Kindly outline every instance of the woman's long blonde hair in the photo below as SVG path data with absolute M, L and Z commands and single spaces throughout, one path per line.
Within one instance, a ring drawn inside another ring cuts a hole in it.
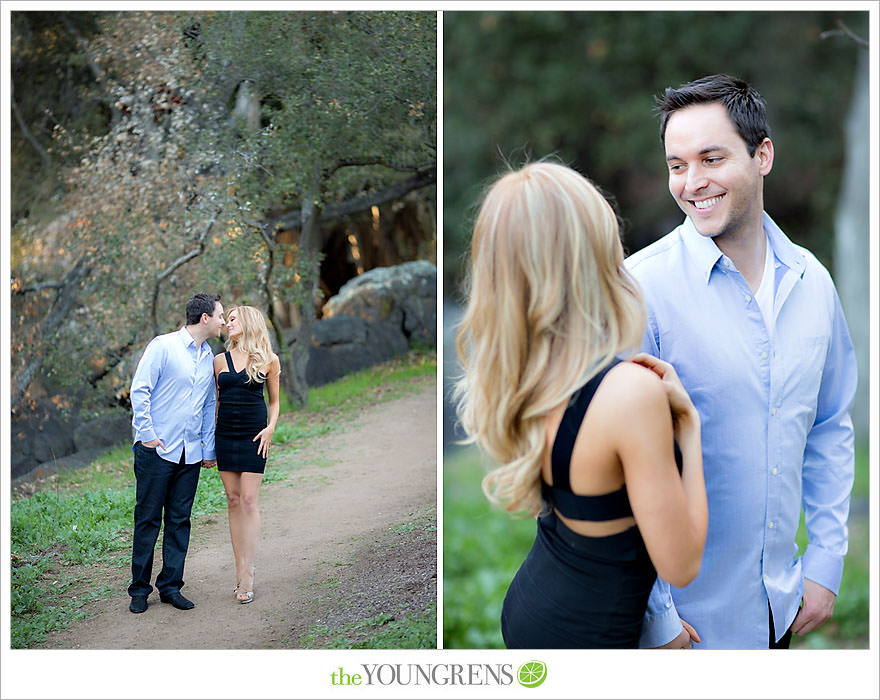
M 231 308 L 227 313 L 227 317 L 236 311 L 241 329 L 241 334 L 234 338 L 230 338 L 226 344 L 228 350 L 236 349 L 247 353 L 246 373 L 250 382 L 264 381 L 266 377 L 266 371 L 272 359 L 273 353 L 267 324 L 264 316 L 260 310 L 250 306 L 241 305 Z
M 476 442 L 500 465 L 482 480 L 486 497 L 512 514 L 536 516 L 541 510 L 541 468 L 547 446 L 546 417 L 616 355 L 638 347 L 645 327 L 645 312 L 638 286 L 625 270 L 617 218 L 611 206 L 588 179 L 562 164 L 537 162 L 502 176 L 489 190 L 478 213 L 472 241 L 470 272 L 466 284 L 470 300 L 457 334 L 457 350 L 464 372 L 452 391 L 461 424 L 468 436 L 465 442 Z

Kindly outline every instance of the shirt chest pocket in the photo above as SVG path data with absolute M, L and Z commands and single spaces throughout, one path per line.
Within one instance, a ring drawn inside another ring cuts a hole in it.
M 802 337 L 787 343 L 777 349 L 777 381 L 781 382 L 782 388 L 780 395 L 783 405 L 791 408 L 811 424 L 815 416 L 820 385 L 827 353 L 829 340 L 826 335 Z
M 207 369 L 203 364 L 198 370 L 195 378 L 191 378 L 194 398 L 203 399 L 209 391 L 214 391 L 214 379 L 212 367 Z

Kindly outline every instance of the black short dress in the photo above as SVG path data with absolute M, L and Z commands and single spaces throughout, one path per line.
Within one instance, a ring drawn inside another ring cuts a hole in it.
M 632 515 L 625 485 L 615 492 L 594 496 L 576 495 L 570 489 L 570 464 L 573 447 L 589 403 L 608 370 L 615 365 L 615 360 L 595 376 L 574 395 L 561 421 L 551 453 L 553 486 L 543 483 L 542 490 L 546 514 L 537 519 L 537 535 L 531 550 L 510 585 L 503 604 L 501 622 L 503 639 L 508 648 L 554 649 L 559 648 L 637 648 L 642 622 L 656 573 L 637 526 L 607 537 L 589 537 L 574 532 L 563 523 L 556 512 L 574 520 L 607 521 Z
M 218 373 L 217 381 L 219 393 L 218 400 L 219 405 L 215 433 L 215 443 L 218 470 L 227 471 L 264 473 L 266 460 L 258 454 L 259 441 L 253 441 L 257 434 L 267 426 L 267 409 L 263 395 L 264 381 L 250 381 L 244 368 L 236 373 L 229 351 L 225 355 L 228 371 Z

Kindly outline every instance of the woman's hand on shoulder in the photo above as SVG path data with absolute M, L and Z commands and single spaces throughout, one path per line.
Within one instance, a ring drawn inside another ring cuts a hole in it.
M 666 392 L 662 381 L 655 373 L 636 363 L 624 362 L 614 367 L 600 385 L 594 401 L 602 403 L 601 423 L 605 434 L 612 442 L 623 462 L 624 456 L 643 448 L 648 455 L 655 452 L 657 435 L 667 434 L 671 451 L 672 433 L 672 424 Z
M 672 414 L 675 432 L 677 437 L 682 429 L 699 426 L 699 416 L 690 398 L 680 380 L 672 364 L 646 353 L 639 353 L 632 359 L 633 363 L 640 365 L 654 372 L 661 380 Z
M 614 419 L 628 417 L 631 425 L 633 416 L 651 414 L 668 405 L 665 387 L 662 380 L 655 372 L 647 371 L 642 363 L 627 362 L 621 363 L 611 370 L 600 386 L 600 391 L 607 383 L 612 400 L 611 411 Z

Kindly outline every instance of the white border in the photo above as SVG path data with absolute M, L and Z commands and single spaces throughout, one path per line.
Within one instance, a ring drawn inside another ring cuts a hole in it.
M 436 214 L 437 305 L 437 376 L 436 380 L 437 394 L 437 577 L 437 649 L 443 649 L 443 551 L 444 541 L 442 524 L 443 520 L 444 495 L 443 490 L 443 446 L 444 432 L 443 413 L 445 403 L 443 373 L 444 351 L 443 335 L 444 323 L 443 309 L 444 289 L 443 212 L 444 173 L 443 166 L 443 84 L 442 80 L 443 50 L 442 12 L 437 12 L 437 80 L 436 84 L 437 124 L 437 159 Z

